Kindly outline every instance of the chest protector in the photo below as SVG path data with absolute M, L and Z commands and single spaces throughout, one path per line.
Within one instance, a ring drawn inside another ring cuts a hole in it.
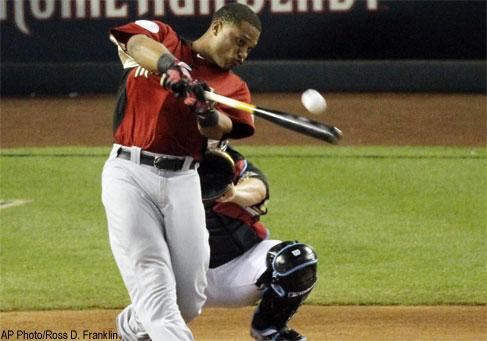
M 238 205 L 230 203 L 220 203 L 212 207 L 206 208 L 206 218 L 207 227 L 210 236 L 209 240 L 211 253 L 210 260 L 210 268 L 215 268 L 241 255 L 265 238 L 267 231 L 263 224 L 258 221 L 258 217 L 253 216 L 243 208 Z

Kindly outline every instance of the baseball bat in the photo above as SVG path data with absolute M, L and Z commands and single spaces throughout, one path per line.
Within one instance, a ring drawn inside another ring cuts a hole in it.
M 343 135 L 341 131 L 336 127 L 319 122 L 311 120 L 305 117 L 275 110 L 267 109 L 263 108 L 214 93 L 214 92 L 205 91 L 204 95 L 206 99 L 212 101 L 253 114 L 290 130 L 325 141 L 332 144 L 337 144 Z

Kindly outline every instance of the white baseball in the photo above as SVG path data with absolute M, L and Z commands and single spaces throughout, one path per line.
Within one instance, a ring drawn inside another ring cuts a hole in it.
M 301 98 L 302 103 L 307 110 L 313 114 L 320 114 L 325 111 L 327 107 L 327 103 L 324 97 L 316 90 L 312 89 L 308 89 L 302 93 Z

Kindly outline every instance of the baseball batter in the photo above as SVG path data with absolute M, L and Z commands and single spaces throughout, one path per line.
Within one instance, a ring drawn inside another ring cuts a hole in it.
M 307 340 L 304 336 L 287 327 L 287 323 L 314 287 L 316 279 L 317 256 L 310 246 L 294 241 L 283 242 L 276 240 L 267 240 L 268 232 L 264 225 L 259 221 L 259 217 L 267 212 L 265 205 L 269 197 L 268 182 L 263 173 L 234 149 L 222 145 L 235 162 L 236 170 L 233 185 L 224 195 L 214 201 L 206 201 L 205 206 L 207 225 L 209 231 L 211 256 L 208 274 L 207 306 L 238 307 L 254 305 L 261 299 L 252 319 L 251 334 L 256 340 Z M 207 176 L 201 172 L 202 177 Z
M 259 18 L 246 5 L 230 4 L 219 9 L 215 14 L 208 30 L 194 42 L 182 40 L 170 26 L 159 21 L 143 20 L 110 29 L 110 38 L 118 47 L 118 52 L 124 71 L 114 115 L 114 147 L 104 167 L 102 178 L 102 198 L 106 213 L 111 249 L 132 303 L 117 316 L 118 331 L 123 340 L 194 340 L 186 323 L 198 315 L 205 301 L 206 276 L 209 260 L 208 232 L 206 228 L 198 174 L 196 169 L 208 138 L 242 138 L 253 134 L 254 128 L 251 116 L 238 110 L 224 110 L 197 95 L 211 87 L 221 94 L 250 103 L 250 95 L 247 84 L 229 70 L 245 61 L 251 49 L 257 45 L 261 29 Z

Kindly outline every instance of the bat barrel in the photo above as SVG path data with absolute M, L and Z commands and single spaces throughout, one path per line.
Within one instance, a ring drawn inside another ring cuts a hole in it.
M 298 116 L 293 114 L 263 108 L 259 107 L 214 93 L 206 91 L 205 94 L 206 99 L 222 104 L 226 105 L 230 107 L 248 112 L 288 129 L 334 144 L 338 143 L 343 135 L 339 129 L 333 126 L 311 120 L 302 116 Z
M 314 121 L 304 117 L 278 111 L 270 110 L 257 107 L 253 110 L 255 115 L 288 129 L 292 130 L 305 135 L 316 138 L 329 143 L 337 144 L 344 134 L 337 128 L 320 122 Z

